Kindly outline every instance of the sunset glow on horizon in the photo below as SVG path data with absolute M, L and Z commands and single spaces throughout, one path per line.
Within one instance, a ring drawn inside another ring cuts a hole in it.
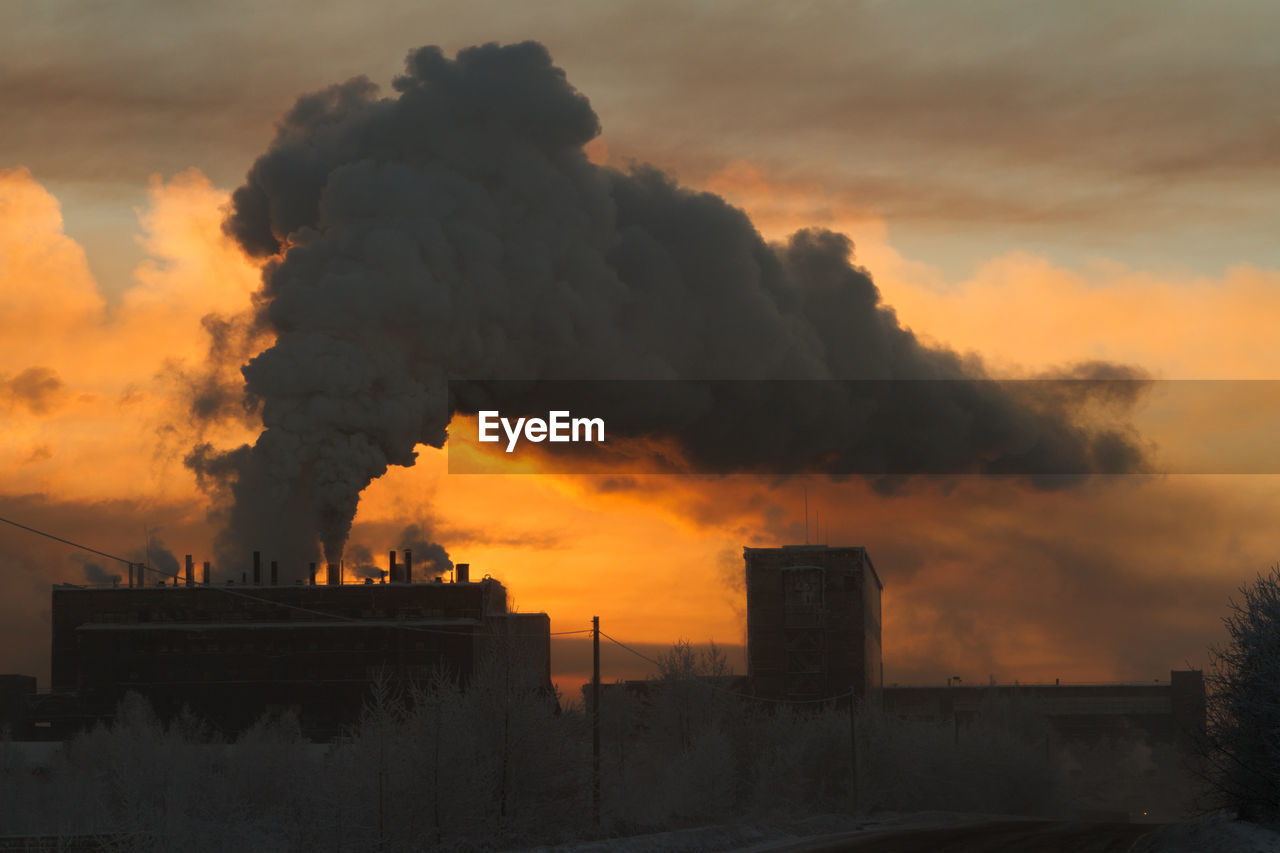
M 1148 86 L 1149 126 L 1112 111 L 1091 71 L 1068 72 L 1069 45 L 1030 30 L 1023 45 L 991 46 L 988 64 L 960 57 L 991 92 L 1056 92 L 1060 135 L 1109 120 L 1071 150 L 1058 150 L 1056 136 L 982 106 L 982 86 L 961 90 L 985 128 L 972 127 L 945 105 L 945 74 L 929 66 L 930 46 L 946 40 L 907 9 L 878 9 L 868 27 L 922 45 L 900 60 L 867 44 L 855 63 L 799 19 L 770 39 L 751 35 L 773 12 L 717 12 L 752 56 L 794 46 L 772 71 L 743 70 L 757 103 L 728 107 L 738 65 L 716 51 L 697 61 L 675 44 L 676 69 L 657 46 L 627 42 L 636 63 L 625 75 L 589 50 L 589 38 L 569 22 L 459 20 L 436 33 L 399 8 L 335 54 L 293 46 L 267 59 L 176 59 L 194 36 L 164 17 L 177 85 L 155 80 L 149 108 L 130 114 L 127 95 L 140 85 L 141 37 L 76 58 L 86 34 L 37 24 L 67 75 L 26 90 L 16 70 L 0 92 L 20 130 L 0 152 L 0 515 L 117 555 L 134 555 L 154 532 L 172 552 L 212 560 L 221 507 L 184 461 L 201 442 L 223 450 L 254 440 L 262 424 L 258 412 L 197 421 L 190 411 L 218 321 L 247 320 L 276 257 L 252 258 L 224 229 L 234 189 L 295 97 L 364 72 L 384 86 L 410 46 L 539 38 L 598 112 L 604 132 L 587 146 L 593 163 L 622 170 L 640 159 L 740 209 L 771 244 L 807 227 L 843 232 L 902 328 L 1003 378 L 1032 378 L 1093 361 L 1133 366 L 1156 380 L 1280 379 L 1280 351 L 1268 336 L 1280 311 L 1280 258 L 1270 246 L 1275 208 L 1262 211 L 1259 186 L 1275 181 L 1275 159 L 1249 155 L 1275 119 L 1243 94 L 1236 133 L 1203 131 L 1173 151 L 1180 128 L 1199 124 L 1193 87 L 1184 111 L 1163 83 L 1135 70 L 1128 82 Z M 383 563 L 406 525 L 419 524 L 474 574 L 501 579 L 519 610 L 548 612 L 553 632 L 584 629 L 597 614 L 610 635 L 653 651 L 681 638 L 740 647 L 746 630 L 741 547 L 802 543 L 817 513 L 824 544 L 866 546 L 883 582 L 885 683 L 939 683 L 959 672 L 968 682 L 1153 680 L 1205 661 L 1233 590 L 1279 558 L 1280 475 L 1180 474 L 1096 477 L 1076 487 L 1045 489 L 1001 478 L 917 479 L 892 492 L 855 477 L 664 476 L 623 469 L 595 475 L 505 473 L 500 449 L 484 458 L 499 474 L 449 474 L 449 450 L 419 444 L 413 467 L 393 466 L 363 492 L 349 538 Z M 0 530 L 0 672 L 48 673 L 49 583 L 84 581 L 85 553 L 7 527 Z M 1181 409 L 1155 405 L 1134 417 L 1143 435 L 1185 471 L 1226 459 L 1271 460 L 1270 420 L 1251 423 L 1222 397 Z M 885 126 L 863 131 L 808 87 L 828 73 L 856 81 L 878 68 L 883 91 L 852 85 L 846 108 Z M 1161 65 L 1178 49 L 1155 33 L 1126 47 L 1102 45 L 1108 68 L 1127 69 L 1128 49 Z M 1183 59 L 1204 81 L 1238 81 L 1246 61 L 1211 52 Z M 94 66 L 114 70 L 100 81 L 113 104 L 73 116 Z M 197 104 L 237 118 L 216 133 L 238 145 L 197 144 L 207 121 Z M 331 12 L 312 22 L 317 42 L 331 43 L 349 22 Z M 570 658 L 553 659 L 556 680 L 574 690 L 584 671 Z M 272 343 L 228 336 L 238 359 Z M 653 669 L 635 658 L 605 677 L 638 677 Z M 249 25 L 231 22 L 218 43 L 241 44 Z M 265 27 L 254 38 L 280 46 L 281 27 Z M 260 92 L 243 87 L 245 73 L 270 77 Z M 1031 210 L 1008 209 L 1020 195 Z

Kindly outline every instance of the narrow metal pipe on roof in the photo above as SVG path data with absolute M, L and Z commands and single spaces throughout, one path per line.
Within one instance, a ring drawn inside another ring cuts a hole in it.
M 411 549 L 404 549 L 404 583 L 412 583 L 412 553 Z
M 210 571 L 211 565 L 209 561 L 204 561 L 202 567 L 202 584 L 206 586 L 210 585 Z
M 394 549 L 389 552 L 389 567 L 388 578 L 389 582 L 394 583 L 399 582 L 397 563 L 397 555 Z
M 188 553 L 185 557 L 185 585 L 189 587 L 194 586 L 194 565 L 193 556 Z

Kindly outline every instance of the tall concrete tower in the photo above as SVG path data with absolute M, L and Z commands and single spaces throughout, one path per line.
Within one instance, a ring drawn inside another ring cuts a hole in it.
M 775 548 L 744 548 L 747 593 L 748 673 L 754 694 L 774 699 L 809 700 L 840 696 L 852 689 L 859 699 L 882 686 L 881 633 L 881 582 L 864 547 L 800 545 Z

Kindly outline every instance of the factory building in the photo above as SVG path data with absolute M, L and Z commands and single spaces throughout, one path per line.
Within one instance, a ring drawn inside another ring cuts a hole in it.
M 297 712 L 305 735 L 327 740 L 358 721 L 372 681 L 385 677 L 399 688 L 425 683 L 438 672 L 465 684 L 487 654 L 512 655 L 525 679 L 550 693 L 549 618 L 545 613 L 509 613 L 505 586 L 490 577 L 471 582 L 467 564 L 458 564 L 455 582 L 412 583 L 411 564 L 397 566 L 393 552 L 391 582 L 340 583 L 340 574 L 330 571 L 327 584 L 315 585 L 314 570 L 308 583 L 277 584 L 273 565 L 269 583 L 228 582 L 222 585 L 195 582 L 188 557 L 186 576 L 142 587 L 140 571 L 135 584 L 108 589 L 59 584 L 52 591 L 51 692 L 36 696 L 28 718 L 37 736 L 64 737 L 110 715 L 130 690 L 147 697 L 163 719 L 187 707 L 228 737 L 244 730 L 266 712 Z M 255 558 L 255 580 L 264 579 Z
M 765 698 L 805 701 L 853 694 L 860 699 L 882 686 L 881 631 L 881 593 L 883 586 L 865 548 L 818 545 L 796 545 L 773 548 L 744 548 L 747 602 L 747 646 L 748 676 L 752 694 Z
M 884 686 L 881 656 L 881 582 L 864 548 L 804 545 L 773 548 L 744 548 L 747 601 L 747 646 L 748 676 L 745 691 L 765 699 L 801 702 L 853 695 L 873 702 L 893 717 L 955 725 L 957 733 L 1000 703 L 1014 702 L 1047 719 L 1058 743 L 1086 743 L 1108 738 L 1141 738 L 1147 742 L 1171 744 L 1189 756 L 1206 733 L 1206 695 L 1203 674 L 1198 670 L 1172 671 L 1168 682 L 1091 684 L 985 685 L 912 686 Z
M 1167 682 L 1138 683 L 977 685 L 921 686 L 888 686 L 881 692 L 884 711 L 899 718 L 928 722 L 953 724 L 958 732 L 979 718 L 997 702 L 1015 703 L 1047 719 L 1059 743 L 1089 743 L 1111 738 L 1142 738 L 1145 742 L 1171 744 L 1187 755 L 1193 755 L 1206 732 L 1206 694 L 1203 673 L 1198 670 L 1174 670 Z

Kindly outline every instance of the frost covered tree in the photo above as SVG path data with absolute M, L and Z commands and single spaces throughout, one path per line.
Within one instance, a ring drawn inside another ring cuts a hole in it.
M 1207 762 L 1210 781 L 1222 805 L 1234 809 L 1242 819 L 1270 823 L 1280 822 L 1280 564 L 1241 589 L 1242 600 L 1230 602 L 1230 613 L 1223 619 L 1231 640 L 1225 647 L 1210 649 L 1213 668 L 1209 676 Z

